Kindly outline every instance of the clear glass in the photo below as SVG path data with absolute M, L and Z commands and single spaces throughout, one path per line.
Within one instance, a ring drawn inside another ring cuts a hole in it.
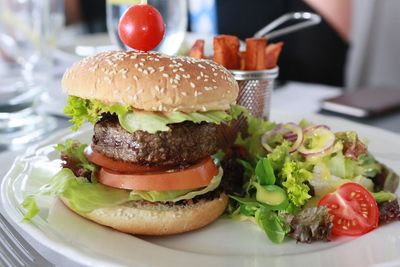
M 57 33 L 61 30 L 63 23 L 63 0 L 0 0 L 0 148 L 24 144 L 38 139 L 44 134 L 55 128 L 55 121 L 49 117 L 40 115 L 35 112 L 35 106 L 42 92 L 47 89 L 46 86 L 51 78 L 52 52 L 56 42 Z
M 177 54 L 184 39 L 187 27 L 187 0 L 148 0 L 147 2 L 159 10 L 163 18 L 166 25 L 166 30 L 164 38 L 162 42 L 155 50 L 165 54 L 173 55 Z M 141 1 L 129 0 L 107 0 L 107 25 L 109 34 L 112 42 L 122 49 L 127 50 L 128 48 L 123 44 L 118 35 L 118 27 L 119 19 L 128 7 L 133 4 L 136 4 Z

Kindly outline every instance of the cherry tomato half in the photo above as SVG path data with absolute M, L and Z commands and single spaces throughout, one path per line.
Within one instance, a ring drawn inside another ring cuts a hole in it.
M 333 225 L 332 235 L 346 235 L 355 236 L 364 234 L 372 230 L 378 226 L 379 216 L 379 210 L 376 202 L 371 193 L 362 186 L 356 183 L 346 183 L 340 187 L 334 192 L 326 195 L 320 200 L 318 206 L 327 206 L 333 218 Z
M 151 5 L 146 4 L 142 5 L 135 5 L 128 8 L 122 16 L 119 23 L 118 30 L 121 40 L 128 46 L 136 50 L 147 51 L 154 49 L 162 40 L 165 32 L 165 25 L 159 11 Z

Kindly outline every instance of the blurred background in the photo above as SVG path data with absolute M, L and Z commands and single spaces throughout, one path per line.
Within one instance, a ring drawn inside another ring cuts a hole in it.
M 206 42 L 206 54 L 212 54 L 212 37 L 217 34 L 233 34 L 244 40 L 278 17 L 289 12 L 304 11 L 320 14 L 322 21 L 317 25 L 267 41 L 273 43 L 283 41 L 284 45 L 279 61 L 279 76 L 271 107 L 291 112 L 319 112 L 321 99 L 337 96 L 343 92 L 360 91 L 367 89 L 380 90 L 383 86 L 400 90 L 400 36 L 396 33 L 400 26 L 400 0 L 267 0 L 254 0 L 250 1 L 236 0 L 149 0 L 162 14 L 167 27 L 165 38 L 157 50 L 167 54 L 186 54 L 195 40 L 202 37 Z M 128 6 L 140 2 L 133 0 L 0 0 L 0 148 L 27 143 L 39 139 L 45 134 L 59 128 L 65 96 L 61 94 L 60 80 L 65 69 L 75 61 L 101 51 L 125 48 L 118 38 L 117 29 L 119 19 Z M 400 132 L 400 126 L 393 127 L 388 129 Z

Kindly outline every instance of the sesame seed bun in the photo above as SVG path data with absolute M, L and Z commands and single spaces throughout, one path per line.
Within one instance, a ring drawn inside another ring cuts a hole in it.
M 228 196 L 222 192 L 220 196 L 212 200 L 201 200 L 195 204 L 177 205 L 169 205 L 158 202 L 153 204 L 136 201 L 132 201 L 125 204 L 114 207 L 104 208 L 100 208 L 88 213 L 78 213 L 78 214 L 99 224 L 108 226 L 122 232 L 141 235 L 168 235 L 181 233 L 191 231 L 205 226 L 216 220 L 222 214 L 226 207 L 228 202 Z M 74 211 L 70 206 L 66 199 L 61 198 L 65 205 Z
M 193 112 L 228 109 L 230 105 L 235 103 L 239 91 L 237 83 L 229 71 L 223 67 L 210 60 L 185 57 L 173 57 L 152 52 L 148 53 L 129 51 L 108 51 L 86 58 L 78 62 L 65 72 L 62 82 L 63 90 L 70 95 L 76 96 L 86 99 L 95 99 L 109 104 L 117 103 L 130 106 L 136 109 L 148 111 L 159 111 L 168 112 L 172 111 Z

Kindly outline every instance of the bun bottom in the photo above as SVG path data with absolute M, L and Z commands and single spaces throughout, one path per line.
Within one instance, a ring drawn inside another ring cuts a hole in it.
M 121 232 L 138 235 L 152 235 L 156 236 L 176 234 L 190 231 L 201 228 L 209 224 L 218 218 L 224 211 L 228 203 L 228 197 L 224 192 L 219 197 L 212 200 L 201 200 L 195 204 L 179 205 L 169 205 L 161 203 L 154 203 L 132 201 L 125 204 L 113 207 L 96 209 L 89 213 L 82 213 L 74 211 L 70 206 L 67 200 L 61 197 L 62 202 L 73 211 L 86 218 L 99 224 L 113 228 Z

